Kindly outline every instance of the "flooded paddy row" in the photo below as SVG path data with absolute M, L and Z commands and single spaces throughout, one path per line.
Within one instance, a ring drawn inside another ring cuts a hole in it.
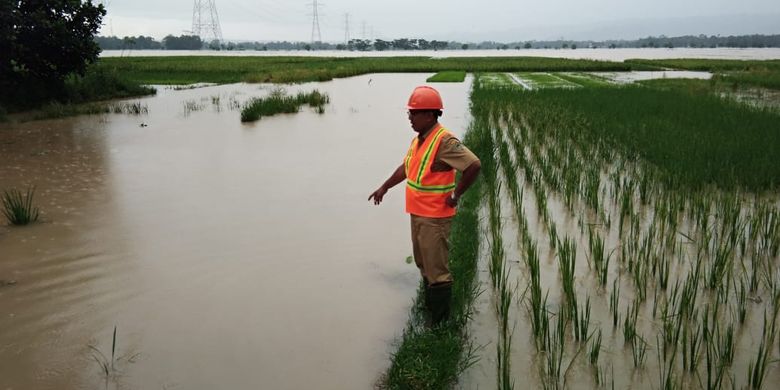
M 413 134 L 404 109 L 409 92 L 429 74 L 383 74 L 284 87 L 291 93 L 318 89 L 331 97 L 322 115 L 304 107 L 300 113 L 270 117 L 242 125 L 238 108 L 251 98 L 267 96 L 274 86 L 238 84 L 182 89 L 158 88 L 157 96 L 134 100 L 148 109 L 141 115 L 110 114 L 0 125 L 0 188 L 36 187 L 35 203 L 41 210 L 41 221 L 25 227 L 0 226 L 0 388 L 73 389 L 98 387 L 119 388 L 369 388 L 386 368 L 393 343 L 403 329 L 419 277 L 416 268 L 404 261 L 411 253 L 402 191 L 391 191 L 382 207 L 373 207 L 364 199 L 401 159 Z M 447 106 L 443 122 L 460 135 L 466 128 L 469 83 L 441 85 Z M 110 359 L 114 326 L 117 346 L 114 371 L 107 377 L 102 371 L 103 354 Z

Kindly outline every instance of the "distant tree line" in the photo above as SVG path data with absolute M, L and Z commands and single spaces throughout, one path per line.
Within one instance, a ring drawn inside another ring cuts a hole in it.
M 150 37 L 95 37 L 97 43 L 103 50 L 198 50 L 202 49 L 219 50 L 253 50 L 257 51 L 274 50 L 339 50 L 362 51 L 411 50 L 489 50 L 552 49 L 602 48 L 671 48 L 678 47 L 701 48 L 715 48 L 719 47 L 746 48 L 780 47 L 780 34 L 772 35 L 757 35 L 725 36 L 688 35 L 677 37 L 668 37 L 664 36 L 643 38 L 635 40 L 607 40 L 603 41 L 583 40 L 518 41 L 506 43 L 489 41 L 477 43 L 467 43 L 452 41 L 429 40 L 417 38 L 403 38 L 391 40 L 373 39 L 352 39 L 345 43 L 336 43 L 318 42 L 314 43 L 282 41 L 270 42 L 204 42 L 199 36 L 185 35 L 177 37 L 169 35 L 159 42 Z

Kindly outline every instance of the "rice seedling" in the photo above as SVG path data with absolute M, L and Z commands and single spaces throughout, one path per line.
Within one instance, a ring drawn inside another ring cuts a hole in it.
M 632 305 L 627 305 L 624 319 L 623 328 L 624 342 L 628 345 L 633 345 L 634 341 L 637 337 L 637 325 L 639 306 L 639 300 L 634 300 Z
M 31 186 L 23 193 L 16 189 L 4 190 L 2 198 L 3 208 L 3 214 L 11 225 L 25 225 L 37 221 L 39 216 L 39 209 L 33 205 L 33 199 L 35 191 L 35 187 Z
M 611 255 L 606 255 L 605 250 L 605 243 L 603 238 L 593 231 L 593 229 L 589 229 L 588 233 L 589 239 L 590 258 L 596 271 L 598 281 L 601 286 L 606 286 L 609 264 Z
M 646 341 L 639 335 L 635 335 L 631 340 L 632 355 L 634 367 L 639 368 L 643 366 L 645 361 L 646 353 L 649 347 Z
M 584 307 L 577 309 L 578 305 L 574 304 L 572 306 L 573 313 L 572 314 L 573 329 L 574 339 L 581 342 L 587 339 L 590 323 L 591 309 L 590 298 L 589 295 L 586 299 L 586 303 Z
M 598 361 L 602 345 L 602 333 L 601 329 L 598 329 L 598 332 L 595 338 L 591 338 L 591 341 L 588 355 L 590 364 L 594 366 L 598 366 Z
M 548 338 L 547 342 L 548 348 L 545 355 L 546 361 L 546 372 L 543 381 L 555 388 L 560 388 L 562 377 L 562 364 L 565 347 L 565 336 L 566 320 L 563 312 L 564 308 L 560 307 L 557 317 L 555 328 L 548 333 Z
M 702 328 L 690 324 L 695 324 L 698 316 L 698 311 L 696 311 L 689 321 L 685 322 L 682 333 L 682 351 L 683 369 L 692 373 L 697 372 L 697 368 L 702 344 Z
M 751 390 L 759 390 L 763 388 L 769 364 L 771 363 L 771 353 L 770 351 L 777 333 L 776 328 L 777 312 L 768 320 L 766 311 L 764 311 L 764 319 L 762 337 L 756 353 L 755 358 L 750 361 L 748 368 L 748 384 Z
M 673 351 L 667 354 L 666 347 L 662 347 L 665 352 L 661 353 L 660 341 L 657 339 L 659 347 L 657 351 L 659 375 L 659 389 L 670 390 L 679 388 L 679 384 L 674 379 L 674 367 L 676 355 L 675 351 L 677 346 L 675 343 L 673 346 Z
M 574 283 L 575 277 L 574 273 L 575 269 L 576 251 L 576 245 L 574 241 L 568 237 L 565 237 L 562 243 L 559 242 L 558 247 L 559 247 L 558 252 L 559 267 L 563 290 L 569 304 L 574 304 L 576 300 Z
M 612 318 L 613 327 L 617 328 L 619 317 L 619 308 L 620 288 L 617 276 L 613 282 L 613 287 L 610 294 L 609 307 Z
M 117 330 L 116 326 L 114 326 L 110 359 L 97 348 L 95 346 L 89 345 L 88 346 L 92 351 L 92 355 L 93 359 L 97 362 L 106 378 L 108 378 L 115 369 L 114 367 L 116 350 L 116 338 Z

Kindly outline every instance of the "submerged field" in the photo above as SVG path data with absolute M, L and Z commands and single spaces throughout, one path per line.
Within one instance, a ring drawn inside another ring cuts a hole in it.
M 730 100 L 646 87 L 547 89 L 532 91 L 497 86 L 494 75 L 485 83 L 477 82 L 471 95 L 473 119 L 470 136 L 492 145 L 493 152 L 483 156 L 483 249 L 480 256 L 481 283 L 487 294 L 478 301 L 470 328 L 475 343 L 486 346 L 480 361 L 460 378 L 462 388 L 707 388 L 769 388 L 780 379 L 776 320 L 780 309 L 780 211 L 778 204 L 780 115 L 777 111 L 758 109 Z

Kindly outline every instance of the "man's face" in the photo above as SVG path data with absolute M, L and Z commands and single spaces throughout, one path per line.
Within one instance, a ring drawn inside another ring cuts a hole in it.
M 421 133 L 429 129 L 433 125 L 435 121 L 435 117 L 432 111 L 426 110 L 408 110 L 408 117 L 414 132 Z

